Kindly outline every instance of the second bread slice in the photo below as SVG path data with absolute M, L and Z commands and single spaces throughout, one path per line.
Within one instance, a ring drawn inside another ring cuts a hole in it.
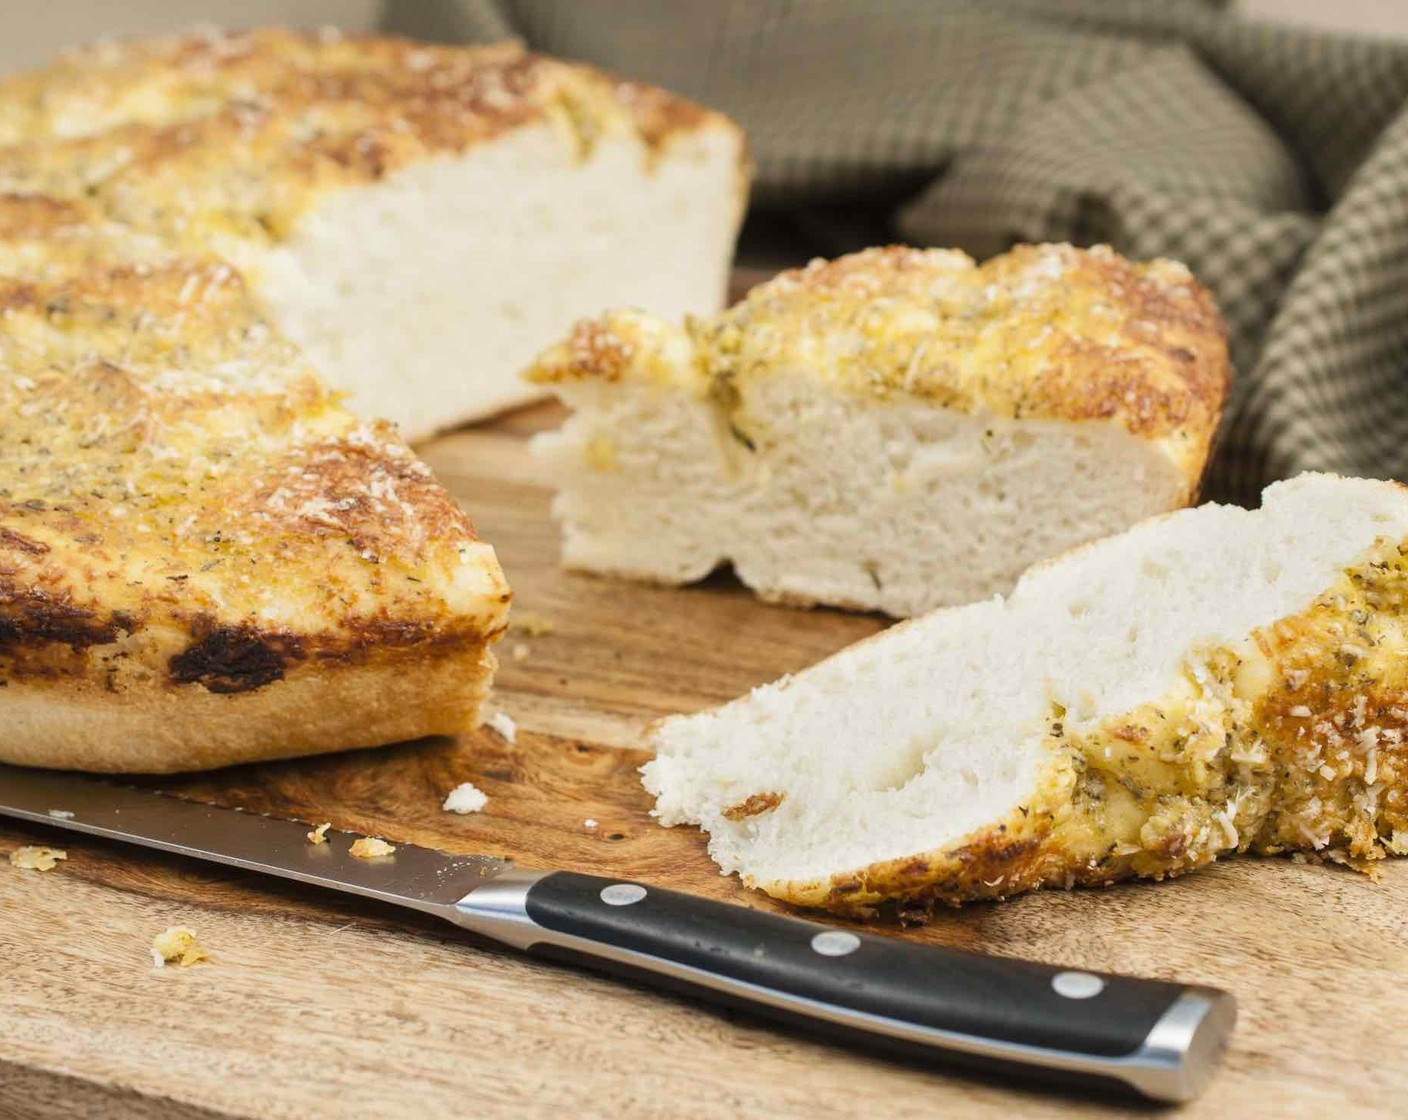
M 658 757 L 643 770 L 663 824 L 701 824 L 719 865 L 777 897 L 840 911 L 864 910 L 886 900 L 912 905 L 1007 896 L 1046 885 L 1099 884 L 1133 876 L 1159 877 L 1196 868 L 1228 852 L 1299 850 L 1357 864 L 1408 848 L 1408 490 L 1396 484 L 1318 475 L 1271 486 L 1257 511 L 1210 505 L 1157 519 L 1028 572 L 1010 597 L 934 613 L 846 649 L 823 663 L 714 711 L 666 720 L 654 733 Z

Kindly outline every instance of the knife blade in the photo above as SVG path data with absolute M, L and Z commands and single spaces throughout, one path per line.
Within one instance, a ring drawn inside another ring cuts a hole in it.
M 557 958 L 751 1010 L 846 1042 L 913 1060 L 941 1059 L 1083 1084 L 1131 1089 L 1153 1100 L 1176 1102 L 1196 1097 L 1213 1077 L 1234 1027 L 1234 997 L 1218 989 L 1073 969 L 914 943 L 691 896 L 650 885 L 565 871 L 527 871 L 499 858 L 450 854 L 403 843 L 391 855 L 367 861 L 348 854 L 359 834 L 328 829 L 324 845 L 309 842 L 308 824 L 225 808 L 73 774 L 0 766 L 0 815 L 239 868 L 433 914 L 477 934 L 533 954 Z

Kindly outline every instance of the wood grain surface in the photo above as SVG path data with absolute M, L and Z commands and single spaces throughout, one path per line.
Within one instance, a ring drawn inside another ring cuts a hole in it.
M 1061 1096 L 863 1057 L 747 1018 L 516 956 L 437 924 L 375 906 L 38 829 L 0 827 L 0 852 L 32 841 L 63 845 L 71 857 L 51 873 L 22 872 L 0 859 L 0 1117 L 561 1117 L 1040 1117 L 1130 1114 L 1130 1103 Z M 162 781 L 172 792 L 456 851 L 508 856 L 530 867 L 561 866 L 640 879 L 756 906 L 773 906 L 718 875 L 696 831 L 659 829 L 637 780 L 642 726 L 661 713 L 701 708 L 804 665 L 882 626 L 873 617 L 763 606 L 725 577 L 679 591 L 622 584 L 561 571 L 547 493 L 527 452 L 527 437 L 558 418 L 545 406 L 436 441 L 425 455 L 498 549 L 516 591 L 516 609 L 552 620 L 552 634 L 506 638 L 496 702 L 520 727 L 515 745 L 487 729 L 466 737 Z M 1408 1105 L 1408 863 L 1389 865 L 1379 882 L 1342 870 L 1291 861 L 1232 861 L 1174 883 L 1041 895 L 941 914 L 925 929 L 889 930 L 900 936 L 1073 965 L 1218 984 L 1238 995 L 1242 1017 L 1226 1068 L 1204 1098 L 1179 1114 L 1200 1117 L 1396 1116 Z M 147 950 L 153 935 L 173 923 L 196 928 L 213 961 L 193 968 L 154 970 Z M 469 779 L 490 794 L 486 812 L 460 818 L 438 808 L 447 789 Z

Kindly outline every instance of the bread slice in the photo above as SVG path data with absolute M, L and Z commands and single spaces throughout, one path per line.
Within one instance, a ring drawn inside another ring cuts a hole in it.
M 1211 505 L 1158 518 L 1026 573 L 1010 597 L 935 612 L 858 644 L 806 671 L 711 712 L 667 719 L 653 733 L 658 756 L 643 769 L 662 824 L 700 823 L 722 868 L 776 897 L 845 913 L 894 900 L 908 907 L 1008 896 L 1047 885 L 1066 886 L 1184 873 L 1228 853 L 1302 850 L 1358 865 L 1408 848 L 1408 492 L 1394 483 L 1309 475 L 1268 487 L 1259 511 Z
M 781 275 L 717 318 L 678 326 L 639 312 L 618 312 L 578 326 L 569 341 L 546 352 L 530 372 L 576 411 L 559 432 L 540 437 L 536 448 L 556 480 L 565 562 L 575 568 L 669 583 L 696 581 L 725 561 L 764 598 L 798 604 L 827 603 L 906 616 L 1008 590 L 1029 564 L 1194 500 L 1230 378 L 1222 325 L 1209 295 L 1175 262 L 1133 265 L 1109 251 L 1023 246 L 980 267 L 962 253 L 894 248 L 873 250 Z
M 220 258 L 187 251 L 107 220 L 83 204 L 0 196 L 0 761 L 106 771 L 175 771 L 382 743 L 473 728 L 495 664 L 489 645 L 505 630 L 509 591 L 492 550 L 389 425 L 356 420 L 266 317 L 239 274 Z
M 623 82 L 586 67 L 528 54 L 514 44 L 469 48 L 264 30 L 101 44 L 0 84 L 0 191 L 87 201 L 115 220 L 198 251 L 213 251 L 235 265 L 265 313 L 363 417 L 394 420 L 410 440 L 544 395 L 518 378 L 521 368 L 579 318 L 618 304 L 649 306 L 670 317 L 719 309 L 748 184 L 743 137 L 733 122 L 651 87 Z

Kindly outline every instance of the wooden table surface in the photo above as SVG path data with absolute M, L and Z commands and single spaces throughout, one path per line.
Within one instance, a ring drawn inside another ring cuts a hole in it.
M 47 875 L 0 864 L 0 1116 L 211 1117 L 695 1117 L 1031 1117 L 1128 1114 L 1131 1104 L 1064 1097 L 864 1057 L 735 1015 L 514 955 L 440 925 L 374 906 L 38 829 L 0 827 L 0 852 L 30 841 L 62 844 L 71 858 Z M 486 729 L 470 736 L 163 782 L 181 793 L 454 851 L 507 855 L 530 867 L 558 866 L 632 877 L 759 906 L 773 905 L 717 875 L 695 830 L 658 828 L 636 778 L 641 726 L 660 713 L 701 708 L 812 661 L 881 627 L 873 617 L 762 606 L 725 577 L 682 591 L 628 585 L 560 571 L 547 491 L 526 448 L 528 435 L 558 418 L 545 406 L 436 441 L 425 455 L 498 549 L 516 592 L 516 609 L 551 619 L 552 635 L 507 637 L 495 702 L 518 722 L 515 746 Z M 1217 984 L 1237 994 L 1242 1017 L 1225 1070 L 1202 1099 L 1179 1114 L 1198 1117 L 1402 1115 L 1408 1102 L 1408 863 L 1389 865 L 1378 882 L 1338 868 L 1246 859 L 1171 883 L 1035 896 L 947 913 L 901 936 L 1086 967 Z M 153 934 L 173 924 L 194 926 L 214 959 L 195 968 L 154 970 L 147 950 Z M 486 812 L 461 818 L 439 809 L 446 790 L 468 779 L 490 795 Z

